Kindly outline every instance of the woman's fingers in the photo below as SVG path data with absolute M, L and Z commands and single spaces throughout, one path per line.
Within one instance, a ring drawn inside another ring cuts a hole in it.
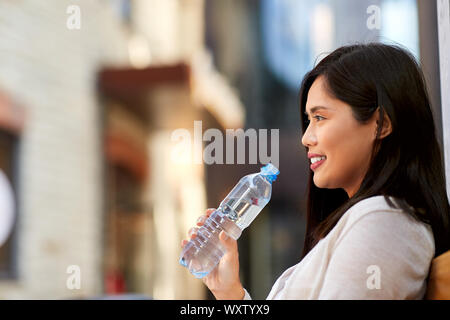
M 190 240 L 191 240 L 195 238 L 196 236 L 196 234 L 199 228 L 193 227 L 189 229 L 188 234 L 188 238 L 190 238 Z M 181 246 L 184 247 L 189 241 L 189 240 L 183 239 L 181 242 Z
M 200 216 L 197 220 L 196 223 L 197 226 L 200 227 L 203 225 L 206 220 L 216 209 L 212 208 L 208 208 L 205 214 Z M 188 237 L 191 239 L 193 239 L 197 236 L 197 232 L 199 228 L 195 227 L 191 227 L 188 232 Z M 183 247 L 190 241 L 186 240 L 182 240 L 181 242 L 181 246 Z
M 196 224 L 198 225 L 196 226 L 202 226 L 207 218 L 209 218 L 205 215 L 200 216 L 197 220 Z
M 196 234 L 199 228 L 193 227 L 189 229 L 188 233 L 188 237 L 192 239 L 196 237 Z
M 223 230 L 222 230 L 219 235 L 219 238 L 223 246 L 224 246 L 228 253 L 232 254 L 236 254 L 238 252 L 237 241 L 232 238 Z
M 202 226 L 206 220 L 216 209 L 212 208 L 208 208 L 210 209 L 207 209 L 205 215 L 201 215 L 197 220 L 196 224 L 198 225 L 196 226 Z

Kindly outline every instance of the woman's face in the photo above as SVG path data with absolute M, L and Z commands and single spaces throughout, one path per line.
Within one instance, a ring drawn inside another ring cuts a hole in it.
M 360 124 L 353 116 L 351 107 L 342 101 L 337 99 L 329 94 L 325 86 L 325 79 L 320 75 L 312 85 L 309 91 L 306 104 L 306 111 L 310 122 L 302 138 L 302 144 L 307 147 L 311 168 L 314 172 L 313 177 L 314 183 L 317 187 L 330 189 L 343 188 L 347 193 L 349 197 L 353 196 L 359 188 L 369 167 L 371 154 L 376 135 L 377 124 L 375 115 L 365 124 Z M 317 159 L 311 158 L 314 154 L 324 156 L 326 159 L 311 165 L 311 161 Z

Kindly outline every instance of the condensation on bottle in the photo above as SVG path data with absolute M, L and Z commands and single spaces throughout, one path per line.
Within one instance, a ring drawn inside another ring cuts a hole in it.
M 205 222 L 203 226 L 197 231 L 197 236 L 189 241 L 184 247 L 181 253 L 179 263 L 185 267 L 197 278 L 202 278 L 209 274 L 217 265 L 224 254 L 225 250 L 219 240 L 219 234 L 223 230 L 231 237 L 236 240 L 239 238 L 243 230 L 248 227 L 270 200 L 272 191 L 272 183 L 277 177 L 280 171 L 272 164 L 270 163 L 261 168 L 259 173 L 250 174 L 243 177 Z

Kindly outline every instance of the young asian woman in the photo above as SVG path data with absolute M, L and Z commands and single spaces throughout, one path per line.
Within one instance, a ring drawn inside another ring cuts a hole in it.
M 285 271 L 274 284 L 267 299 L 422 299 L 425 295 L 430 264 L 433 258 L 450 249 L 450 209 L 447 195 L 443 159 L 436 135 L 434 120 L 422 71 L 412 54 L 398 46 L 376 43 L 345 46 L 337 49 L 320 61 L 303 79 L 300 91 L 300 111 L 303 134 L 302 138 L 311 166 L 308 185 L 307 228 L 301 261 Z M 217 299 L 249 299 L 250 295 L 242 286 L 239 277 L 239 263 L 237 242 L 222 232 L 219 237 L 227 251 L 217 268 L 202 280 Z M 199 227 L 213 210 L 209 209 L 197 222 Z M 190 237 L 195 237 L 196 227 L 190 230 Z

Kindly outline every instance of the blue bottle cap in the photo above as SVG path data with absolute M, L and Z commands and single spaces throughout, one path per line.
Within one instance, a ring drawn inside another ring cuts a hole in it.
M 261 168 L 260 172 L 262 176 L 263 176 L 271 183 L 276 180 L 278 175 L 280 172 L 273 164 L 269 163 L 268 164 Z

